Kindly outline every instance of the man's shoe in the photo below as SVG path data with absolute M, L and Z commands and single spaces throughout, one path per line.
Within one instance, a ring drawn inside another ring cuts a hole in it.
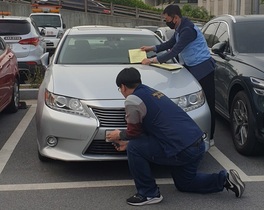
M 153 204 L 161 202 L 163 198 L 162 194 L 161 196 L 160 194 L 154 197 L 144 197 L 137 193 L 138 194 L 136 194 L 131 197 L 127 199 L 127 203 L 131 205 L 138 206 L 144 205 L 147 204 Z
M 243 193 L 245 188 L 245 184 L 244 183 L 241 179 L 237 171 L 233 169 L 229 170 L 229 173 L 227 173 L 227 176 L 225 185 L 224 185 L 227 190 L 230 190 L 234 192 L 236 196 L 237 197 L 241 197 Z

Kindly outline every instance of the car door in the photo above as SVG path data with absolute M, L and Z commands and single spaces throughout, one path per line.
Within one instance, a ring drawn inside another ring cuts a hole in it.
M 232 66 L 230 66 L 229 62 L 218 55 L 211 52 L 212 57 L 213 57 L 216 62 L 215 77 L 215 92 L 216 108 L 227 115 L 228 115 L 228 89 L 231 78 L 230 75 L 230 71 L 232 70 Z M 229 34 L 228 25 L 224 22 L 219 21 L 221 22 L 215 22 L 209 25 L 203 32 L 207 42 L 208 46 L 210 49 L 217 43 L 221 42 L 225 42 L 226 46 L 225 53 L 230 53 L 229 40 Z
M 10 87 L 11 84 L 9 83 L 12 83 L 11 76 L 12 76 L 10 66 L 10 60 L 6 46 L 6 45 L 2 38 L 0 38 L 0 111 L 2 111 L 9 101 L 10 95 L 12 95 L 12 93 Z

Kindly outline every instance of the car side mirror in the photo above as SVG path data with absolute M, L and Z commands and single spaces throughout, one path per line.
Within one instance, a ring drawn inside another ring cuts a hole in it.
M 64 22 L 63 24 L 63 29 L 67 28 L 66 27 L 66 24 Z
M 42 36 L 45 36 L 45 30 L 43 28 L 40 32 L 41 37 Z
M 213 53 L 219 55 L 221 58 L 226 59 L 226 54 L 225 56 L 224 51 L 226 47 L 226 44 L 228 43 L 224 42 L 218 42 L 220 43 L 216 43 L 211 49 Z

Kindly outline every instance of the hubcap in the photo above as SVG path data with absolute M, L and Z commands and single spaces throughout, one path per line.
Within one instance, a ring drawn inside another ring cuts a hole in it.
M 247 140 L 248 132 L 248 113 L 247 108 L 245 104 L 242 100 L 238 100 L 235 105 L 234 107 L 233 116 L 233 121 L 234 135 L 236 140 L 239 145 L 244 145 Z
M 14 102 L 16 107 L 20 106 L 19 105 L 19 88 L 17 83 L 15 83 L 14 88 Z

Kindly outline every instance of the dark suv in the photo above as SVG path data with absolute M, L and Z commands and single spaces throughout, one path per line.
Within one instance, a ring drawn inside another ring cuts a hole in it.
M 216 93 L 216 111 L 226 118 L 230 120 L 233 142 L 238 152 L 245 155 L 253 155 L 263 152 L 264 132 L 264 15 L 234 16 L 228 15 L 224 15 L 211 20 L 203 27 L 202 31 L 206 39 L 208 46 L 211 50 L 213 58 L 216 60 L 215 83 Z

